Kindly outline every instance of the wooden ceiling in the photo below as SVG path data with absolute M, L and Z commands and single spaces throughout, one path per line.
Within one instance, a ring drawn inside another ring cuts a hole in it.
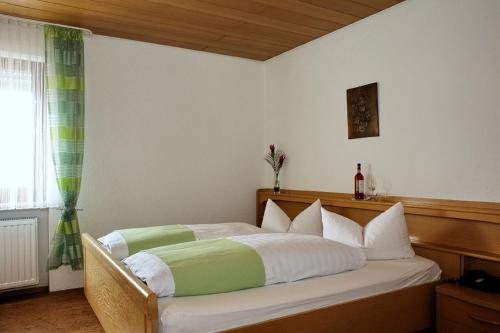
M 0 13 L 9 15 L 86 28 L 97 34 L 150 42 L 259 60 L 265 60 L 387 8 L 404 0 L 0 0 Z

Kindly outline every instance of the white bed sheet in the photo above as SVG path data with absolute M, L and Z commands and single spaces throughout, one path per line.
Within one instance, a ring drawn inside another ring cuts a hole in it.
M 370 261 L 363 268 L 353 271 L 323 277 L 307 279 L 295 282 L 285 283 L 227 293 L 201 296 L 158 298 L 159 319 L 160 332 L 167 333 L 191 333 L 210 332 L 242 326 L 309 310 L 316 309 L 424 283 L 439 280 L 441 273 L 439 266 L 434 262 L 425 258 L 417 256 L 409 259 Z

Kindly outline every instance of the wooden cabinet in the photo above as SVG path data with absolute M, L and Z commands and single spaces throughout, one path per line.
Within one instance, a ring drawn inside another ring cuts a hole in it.
M 494 294 L 486 293 L 454 284 L 444 284 L 436 287 L 437 297 L 437 333 L 500 333 L 500 294 Z

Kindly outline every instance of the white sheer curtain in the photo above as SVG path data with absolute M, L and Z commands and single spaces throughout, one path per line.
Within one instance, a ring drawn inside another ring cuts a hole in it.
M 51 160 L 47 158 L 48 152 L 47 118 L 44 82 L 44 38 L 42 25 L 24 22 L 14 19 L 0 16 L 0 209 L 12 209 L 21 208 L 44 207 L 48 205 L 47 185 L 49 181 L 47 177 L 48 167 L 52 167 Z
M 6 16 L 0 16 L 0 57 L 5 58 L 17 59 L 38 62 L 44 62 L 45 56 L 43 25 L 35 23 L 31 23 Z

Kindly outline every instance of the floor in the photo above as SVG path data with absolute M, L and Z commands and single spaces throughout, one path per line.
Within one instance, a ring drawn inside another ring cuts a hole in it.
M 69 291 L 50 293 L 44 293 L 0 299 L 0 332 L 12 333 L 21 332 L 34 332 L 38 333 L 59 332 L 78 332 L 85 333 L 104 332 L 86 299 L 83 294 L 83 290 L 73 290 Z

